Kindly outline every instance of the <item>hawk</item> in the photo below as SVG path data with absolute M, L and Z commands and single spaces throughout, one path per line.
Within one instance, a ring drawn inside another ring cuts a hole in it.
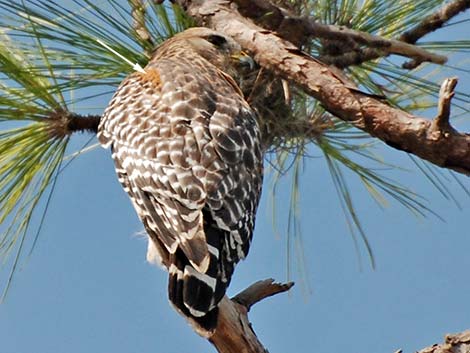
M 240 46 L 230 37 L 206 28 L 192 28 L 174 36 L 157 47 L 143 74 L 135 71 L 123 81 L 105 111 L 98 128 L 98 139 L 104 147 L 110 147 L 119 181 L 128 194 L 148 236 L 148 261 L 162 265 L 169 273 L 168 293 L 170 301 L 181 314 L 207 331 L 213 330 L 217 324 L 218 305 L 226 291 L 236 264 L 247 255 L 250 246 L 261 189 L 263 174 L 262 164 L 263 156 L 260 131 L 255 112 L 244 99 L 242 92 L 233 78 L 235 59 L 242 55 Z

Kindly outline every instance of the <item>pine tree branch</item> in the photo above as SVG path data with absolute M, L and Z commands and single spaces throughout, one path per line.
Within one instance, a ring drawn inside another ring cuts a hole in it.
M 217 327 L 213 335 L 208 340 L 214 345 L 219 353 L 267 353 L 267 351 L 258 339 L 250 323 L 247 315 L 252 305 L 270 296 L 288 291 L 294 284 L 292 282 L 285 284 L 275 283 L 273 279 L 269 279 L 262 281 L 258 281 L 231 299 L 224 297 L 219 306 L 219 315 Z
M 345 37 L 350 39 L 359 44 L 363 44 L 382 52 L 382 55 L 387 55 L 394 54 L 402 56 L 430 62 L 438 64 L 443 64 L 448 60 L 445 56 L 432 53 L 414 45 L 409 44 L 405 42 L 393 39 L 389 39 L 363 32 L 356 31 L 343 26 L 337 27 L 339 26 L 324 25 L 316 22 L 311 33 L 331 39 L 341 40 Z
M 52 137 L 62 138 L 77 132 L 87 132 L 96 134 L 98 130 L 98 126 L 101 118 L 99 115 L 82 115 L 62 110 L 56 110 L 50 114 L 44 121 L 45 123 L 49 125 L 49 132 Z
M 286 291 L 293 287 L 294 283 L 290 282 L 285 284 L 277 283 L 274 282 L 274 279 L 266 279 L 268 280 L 259 281 L 255 283 L 238 294 L 231 299 L 243 306 L 249 311 L 253 305 L 259 302 L 264 299 Z
M 417 25 L 400 36 L 397 41 L 410 44 L 414 44 L 420 39 L 430 33 L 440 28 L 446 23 L 460 13 L 470 8 L 470 0 L 455 0 L 445 4 L 435 12 L 425 18 Z M 353 51 L 345 54 L 339 57 L 330 57 L 324 56 L 320 58 L 323 62 L 336 65 L 341 68 L 347 67 L 352 65 L 356 65 L 388 55 L 389 53 L 384 53 L 383 48 L 374 48 L 370 47 L 360 51 Z M 418 57 L 416 57 L 411 60 L 402 64 L 403 68 L 411 70 L 428 60 L 423 60 Z
M 439 10 L 423 19 L 417 26 L 402 34 L 398 40 L 408 43 L 413 44 L 426 35 L 440 28 L 451 19 L 460 13 L 470 8 L 470 0 L 454 0 L 443 5 Z
M 253 53 L 254 58 L 261 66 L 273 71 L 283 78 L 288 80 L 301 87 L 306 93 L 319 100 L 330 113 L 381 140 L 394 148 L 411 153 L 436 165 L 470 175 L 470 134 L 459 133 L 453 129 L 445 132 L 436 130 L 431 121 L 411 114 L 391 106 L 379 98 L 362 92 L 344 80 L 326 65 L 300 52 L 295 45 L 280 38 L 274 33 L 256 25 L 239 14 L 229 1 L 218 0 L 194 1 L 178 1 L 189 14 L 207 26 L 226 33 L 234 38 L 246 49 Z
M 407 43 L 413 44 L 426 35 L 440 28 L 451 19 L 460 13 L 470 8 L 470 0 L 455 0 L 443 5 L 439 10 L 423 19 L 417 26 L 402 34 L 399 38 L 399 40 Z M 423 62 L 418 59 L 414 59 L 403 64 L 403 67 L 407 69 L 414 69 Z
M 470 0 L 455 0 L 442 6 L 439 10 L 425 18 L 422 22 L 396 39 L 389 39 L 363 32 L 350 29 L 346 27 L 321 24 L 310 18 L 295 16 L 265 0 L 233 0 L 238 6 L 239 12 L 245 17 L 253 19 L 259 26 L 276 32 L 283 38 L 297 45 L 301 45 L 307 41 L 310 36 L 326 40 L 339 41 L 349 44 L 343 46 L 354 50 L 337 55 L 322 55 L 319 59 L 323 62 L 343 68 L 393 54 L 412 58 L 412 60 L 404 64 L 404 68 L 412 69 L 424 62 L 432 62 L 438 64 L 443 64 L 448 60 L 445 56 L 432 53 L 414 45 L 420 38 L 441 27 L 448 21 L 461 12 L 470 8 Z M 357 45 L 364 45 L 368 48 L 361 48 Z

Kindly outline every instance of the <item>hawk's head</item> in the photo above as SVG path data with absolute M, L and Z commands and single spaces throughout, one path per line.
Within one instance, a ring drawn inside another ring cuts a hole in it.
M 174 52 L 183 52 L 187 55 L 199 55 L 222 70 L 227 72 L 232 65 L 234 60 L 249 63 L 251 67 L 253 63 L 252 59 L 242 52 L 240 45 L 236 41 L 222 33 L 203 27 L 194 27 L 177 34 L 156 48 L 151 61 L 165 57 L 166 55 L 177 54 Z

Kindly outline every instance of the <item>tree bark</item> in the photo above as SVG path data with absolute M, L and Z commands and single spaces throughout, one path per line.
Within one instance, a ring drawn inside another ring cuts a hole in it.
M 415 155 L 441 167 L 447 168 L 470 176 L 470 134 L 459 133 L 448 125 L 449 129 L 442 129 L 431 121 L 414 115 L 394 107 L 377 97 L 361 92 L 339 73 L 326 65 L 298 50 L 295 45 L 279 37 L 274 33 L 258 26 L 238 13 L 233 1 L 215 0 L 176 0 L 188 13 L 204 25 L 226 33 L 232 37 L 253 54 L 254 59 L 263 67 L 275 72 L 280 76 L 303 88 L 307 93 L 321 102 L 330 113 L 381 140 L 392 147 Z
M 225 296 L 219 305 L 219 312 L 218 323 L 215 332 L 208 339 L 215 347 L 219 353 L 269 353 L 258 339 L 248 319 L 248 313 L 252 305 L 266 298 L 288 290 L 295 284 L 291 283 L 283 284 L 275 283 L 273 279 L 269 279 L 262 281 L 258 281 L 231 299 Z
M 52 112 L 46 117 L 44 122 L 48 127 L 50 135 L 56 138 L 62 138 L 70 135 L 76 132 L 86 132 L 97 133 L 99 124 L 101 119 L 101 115 L 82 115 L 59 109 Z

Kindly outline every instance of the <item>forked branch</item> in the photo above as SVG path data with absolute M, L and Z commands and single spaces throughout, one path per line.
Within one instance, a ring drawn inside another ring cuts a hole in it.
M 208 340 L 215 346 L 219 353 L 267 353 L 267 351 L 258 339 L 248 319 L 248 313 L 252 305 L 270 296 L 288 291 L 294 284 L 293 282 L 285 284 L 275 283 L 273 279 L 269 279 L 262 281 L 258 281 L 231 299 L 225 297 L 221 302 L 219 306 L 219 315 L 217 327 L 213 335 Z
M 470 6 L 470 2 L 466 0 L 457 0 L 444 5 L 435 13 L 425 18 L 420 24 L 403 34 L 397 39 L 390 39 L 368 33 L 355 30 L 342 26 L 328 25 L 320 23 L 311 18 L 294 15 L 266 0 L 234 0 L 238 7 L 239 12 L 245 17 L 253 19 L 259 26 L 276 32 L 281 37 L 297 45 L 302 45 L 312 37 L 319 39 L 342 42 L 349 51 L 336 55 L 323 54 L 320 59 L 323 62 L 340 67 L 346 67 L 392 54 L 408 57 L 412 60 L 406 64 L 406 68 L 411 69 L 423 62 L 431 62 L 437 64 L 443 64 L 448 60 L 445 56 L 433 53 L 414 45 L 418 40 L 430 32 L 439 28 L 446 22 Z

